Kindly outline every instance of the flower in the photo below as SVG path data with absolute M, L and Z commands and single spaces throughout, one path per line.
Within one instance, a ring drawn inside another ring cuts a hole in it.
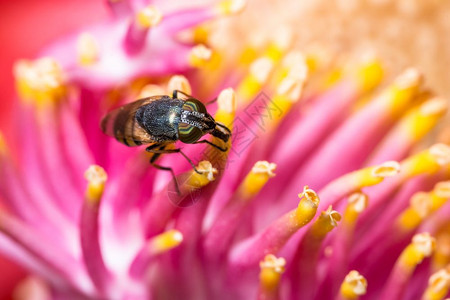
M 109 2 L 117 18 L 68 37 L 44 49 L 39 59 L 18 61 L 14 70 L 22 107 L 17 135 L 21 137 L 20 152 L 12 152 L 4 138 L 0 139 L 0 200 L 0 250 L 27 268 L 37 276 L 24 283 L 18 293 L 25 298 L 37 295 L 42 299 L 247 299 L 253 297 L 260 299 L 356 299 L 364 295 L 367 299 L 408 298 L 443 299 L 450 289 L 448 211 L 450 149 L 443 134 L 439 143 L 423 145 L 423 140 L 444 116 L 448 104 L 425 87 L 420 72 L 410 67 L 382 88 L 383 67 L 374 55 L 352 63 L 347 70 L 339 70 L 335 61 L 321 60 L 317 52 L 303 53 L 293 46 L 294 36 L 289 28 L 280 29 L 276 38 L 264 35 L 258 43 L 247 45 L 230 34 L 216 45 L 208 40 L 212 29 L 204 22 L 235 14 L 244 8 L 245 2 L 226 0 L 217 4 L 188 9 L 164 9 L 135 2 Z M 112 108 L 139 98 L 160 94 L 171 94 L 174 89 L 212 99 L 218 94 L 216 104 L 207 107 L 217 121 L 232 129 L 232 140 L 225 142 L 213 136 L 212 143 L 228 149 L 223 152 L 208 145 L 183 145 L 183 155 L 165 155 L 157 163 L 172 168 L 175 175 L 152 168 L 148 161 L 153 156 L 139 148 L 127 148 L 102 133 L 99 124 L 103 116 Z M 185 157 L 192 159 L 196 165 L 195 171 Z M 228 53 L 227 44 L 236 48 Z

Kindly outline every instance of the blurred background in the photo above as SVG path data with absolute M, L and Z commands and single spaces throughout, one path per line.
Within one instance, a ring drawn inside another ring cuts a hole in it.
M 300 48 L 318 45 L 334 56 L 351 57 L 370 52 L 379 56 L 387 67 L 388 76 L 397 74 L 406 67 L 414 66 L 424 73 L 427 83 L 437 94 L 449 98 L 450 94 L 450 1 L 439 0 L 304 0 L 249 0 L 247 8 L 239 17 L 220 21 L 222 30 L 231 30 L 245 41 L 256 40 L 262 32 L 275 28 L 282 23 L 291 27 L 294 31 L 296 42 Z M 108 7 L 105 0 L 18 0 L 14 1 L 0 1 L 0 38 L 2 45 L 0 60 L 0 129 L 8 138 L 14 131 L 11 120 L 15 99 L 14 82 L 12 74 L 12 65 L 19 58 L 34 58 L 43 46 L 66 33 L 109 17 Z M 24 276 L 25 272 L 4 258 L 0 258 L 0 299 L 10 299 L 14 285 Z M 220 30 L 214 36 L 216 43 L 221 43 Z M 167 5 L 164 1 L 151 1 L 157 4 Z M 190 5 L 206 1 L 188 1 Z M 242 33 L 242 27 L 253 28 Z

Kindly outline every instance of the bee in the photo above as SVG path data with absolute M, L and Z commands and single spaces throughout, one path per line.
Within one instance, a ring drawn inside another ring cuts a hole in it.
M 165 95 L 148 97 L 129 103 L 109 112 L 101 121 L 101 129 L 107 135 L 114 137 L 118 141 L 130 147 L 144 145 L 148 145 L 145 150 L 153 154 L 149 162 L 158 169 L 170 171 L 176 183 L 176 179 L 172 168 L 159 165 L 155 163 L 160 155 L 168 153 L 179 153 L 183 155 L 197 173 L 199 173 L 194 164 L 179 148 L 167 149 L 168 146 L 178 141 L 187 144 L 196 144 L 205 143 L 223 152 L 228 150 L 205 139 L 200 140 L 205 134 L 210 134 L 226 143 L 231 135 L 230 130 L 224 125 L 215 121 L 213 117 L 208 113 L 204 104 L 190 95 L 174 89 L 172 97 Z M 178 94 L 184 95 L 186 99 L 179 99 Z M 214 102 L 216 99 L 206 104 Z

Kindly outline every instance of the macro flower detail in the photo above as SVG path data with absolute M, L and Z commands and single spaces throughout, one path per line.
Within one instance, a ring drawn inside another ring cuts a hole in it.
M 108 1 L 115 18 L 67 36 L 45 48 L 36 59 L 17 61 L 14 72 L 20 103 L 17 128 L 11 141 L 0 135 L 0 252 L 30 270 L 30 277 L 17 288 L 17 299 L 28 299 L 37 294 L 41 300 L 62 299 L 317 299 L 445 299 L 450 291 L 450 148 L 445 115 L 449 104 L 425 85 L 423 75 L 416 68 L 408 68 L 390 80 L 377 56 L 348 57 L 344 64 L 340 59 L 323 59 L 318 50 L 308 52 L 295 44 L 295 32 L 289 26 L 266 33 L 252 43 L 239 39 L 231 28 L 219 22 L 237 17 L 247 3 L 239 0 L 227 0 L 193 8 L 173 9 L 158 1 L 149 6 L 143 1 Z M 99 123 L 109 111 L 138 99 L 159 95 L 173 95 L 174 89 L 201 100 L 217 122 L 233 131 L 229 141 L 207 135 L 208 141 L 218 146 L 177 142 L 167 146 L 169 150 L 182 147 L 183 152 L 160 156 L 157 163 L 175 174 L 151 167 L 152 154 L 139 147 L 127 147 L 102 133 Z

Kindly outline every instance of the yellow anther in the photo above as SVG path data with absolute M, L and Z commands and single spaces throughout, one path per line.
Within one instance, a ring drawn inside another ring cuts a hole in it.
M 422 77 L 420 73 L 415 69 L 408 69 L 401 74 L 401 75 L 397 77 L 393 84 L 388 88 L 386 97 L 390 97 L 391 106 L 391 110 L 394 116 L 397 116 L 403 114 L 405 108 L 408 104 L 417 94 L 419 90 L 420 86 L 422 82 Z
M 400 169 L 400 165 L 398 162 L 394 161 L 388 161 L 378 166 L 374 167 L 372 171 L 372 175 L 375 177 L 382 177 L 380 178 L 390 177 L 394 176 L 399 173 Z
M 436 242 L 434 238 L 427 233 L 421 233 L 414 236 L 411 243 L 404 249 L 398 260 L 399 265 L 407 270 L 410 270 L 414 268 L 425 258 L 431 256 L 431 255 L 435 248 Z
M 159 85 L 153 84 L 148 84 L 143 87 L 138 96 L 138 98 L 144 98 L 153 96 L 162 95 L 166 94 L 165 90 Z
M 356 78 L 359 83 L 362 92 L 368 92 L 372 90 L 378 86 L 383 79 L 384 71 L 381 63 L 379 59 L 375 57 L 367 57 L 361 65 L 357 67 Z
M 37 105 L 48 104 L 60 99 L 65 95 L 66 91 L 64 75 L 60 66 L 56 61 L 51 58 L 46 57 L 35 60 L 36 61 L 22 60 L 18 61 L 14 66 L 14 73 L 16 80 L 17 89 L 22 99 L 26 101 L 30 101 L 34 100 Z
M 430 277 L 427 288 L 423 295 L 422 300 L 440 300 L 444 298 L 447 294 L 450 288 L 450 270 L 446 269 L 441 269 Z
M 103 192 L 105 183 L 107 179 L 107 175 L 104 169 L 97 165 L 91 165 L 86 171 L 84 175 L 85 178 L 88 182 L 88 184 L 85 195 L 87 200 L 91 203 L 96 204 L 100 202 Z
M 443 115 L 446 113 L 448 106 L 447 101 L 443 99 L 439 98 L 434 98 L 425 102 L 417 108 L 412 110 L 402 121 L 402 126 L 406 132 L 410 132 L 410 135 L 416 140 L 420 139 L 432 129 Z
M 189 95 L 192 93 L 191 86 L 189 82 L 185 76 L 181 75 L 175 75 L 170 78 L 170 79 L 167 86 L 167 91 L 170 95 L 174 90 L 178 90 Z M 185 97 L 182 95 L 178 95 L 182 98 Z
M 78 38 L 76 48 L 77 46 L 77 51 L 78 61 L 80 65 L 87 66 L 91 65 L 97 62 L 99 58 L 99 47 L 93 35 L 86 33 L 81 33 Z
M 264 260 L 260 262 L 260 269 L 261 269 L 259 277 L 260 279 L 260 284 L 262 288 L 266 291 L 272 291 L 276 290 L 279 286 L 280 279 L 285 270 L 286 260 L 283 258 L 278 258 L 271 254 L 265 256 Z
M 318 219 L 315 221 L 311 228 L 311 231 L 313 235 L 317 237 L 322 238 L 329 232 L 337 226 L 339 221 L 341 220 L 341 215 L 336 211 L 332 209 L 332 206 L 329 206 L 327 210 L 322 212 Z
M 245 6 L 246 6 L 247 2 L 246 0 L 225 0 L 220 2 L 217 8 L 218 13 L 224 15 L 228 15 L 235 14 L 239 13 L 244 10 Z
M 234 91 L 231 87 L 226 89 L 222 90 L 218 97 L 218 109 L 228 114 L 234 114 L 236 110 L 236 96 Z
M 198 163 L 197 170 L 209 181 L 213 181 L 215 180 L 214 175 L 218 173 L 217 169 L 213 167 L 211 163 L 208 161 L 202 161 Z
M 294 214 L 291 215 L 291 222 L 293 222 L 296 227 L 300 227 L 310 222 L 316 213 L 320 200 L 316 192 L 311 189 L 307 186 L 305 186 L 302 193 L 301 192 L 298 196 L 300 199 L 298 206 Z
M 348 273 L 341 285 L 340 292 L 341 296 L 345 299 L 357 299 L 362 295 L 366 294 L 367 290 L 367 280 L 357 271 L 353 270 Z
M 189 62 L 191 66 L 196 67 L 202 67 L 206 65 L 211 58 L 212 56 L 212 50 L 204 45 L 200 44 L 192 48 L 189 55 Z
M 264 186 L 270 178 L 275 176 L 274 171 L 276 167 L 276 164 L 265 161 L 258 161 L 253 167 L 250 173 L 246 177 L 241 185 L 239 189 L 239 193 L 244 200 L 250 198 L 258 193 Z
M 278 87 L 277 92 L 279 95 L 283 95 L 286 99 L 286 100 L 290 102 L 294 102 L 298 100 L 300 97 L 302 93 L 304 84 L 305 83 L 304 79 L 299 79 L 288 76 L 282 81 Z
M 150 5 L 146 7 L 139 11 L 136 15 L 136 21 L 139 26 L 143 28 L 148 28 L 153 27 L 159 24 L 161 21 L 163 17 L 162 13 L 155 7 Z
M 275 35 L 269 46 L 266 50 L 264 56 L 268 58 L 274 62 L 278 62 L 286 51 L 292 44 L 294 35 L 292 29 L 287 26 L 283 25 L 274 29 Z
M 177 230 L 170 230 L 156 236 L 149 241 L 148 248 L 150 253 L 154 255 L 166 252 L 180 245 L 183 240 L 183 236 L 182 233 Z
M 346 223 L 350 224 L 354 224 L 356 221 L 359 215 L 364 211 L 368 204 L 368 197 L 365 193 L 358 192 L 351 194 L 348 198 L 348 204 L 344 213 L 343 219 Z

